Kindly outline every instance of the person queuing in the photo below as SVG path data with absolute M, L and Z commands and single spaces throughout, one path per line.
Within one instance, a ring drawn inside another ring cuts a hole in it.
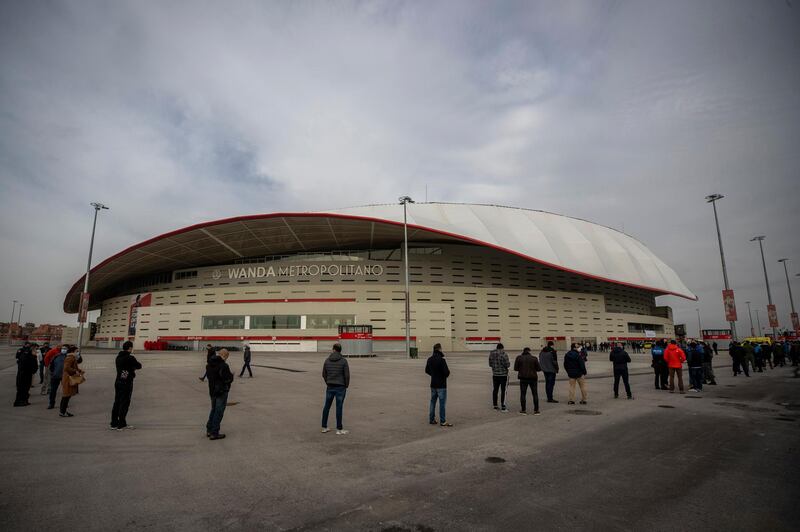
M 123 345 L 123 350 L 119 352 L 115 360 L 116 370 L 116 377 L 114 385 L 115 389 L 115 397 L 111 414 L 111 421 L 109 427 L 112 430 L 134 429 L 133 425 L 128 425 L 126 419 L 132 396 L 134 380 L 136 375 L 136 370 L 141 369 L 143 365 L 132 355 L 133 343 L 127 340 Z
M 520 414 L 527 415 L 526 403 L 527 389 L 530 388 L 534 403 L 534 415 L 540 415 L 538 389 L 538 378 L 537 374 L 541 369 L 541 365 L 537 357 L 533 356 L 529 347 L 525 347 L 522 353 L 516 357 L 513 370 L 518 372 L 518 376 L 520 388 Z
M 206 366 L 206 370 L 203 375 L 203 376 L 198 378 L 201 382 L 205 380 L 207 376 L 207 372 L 208 364 L 210 364 L 212 358 L 216 355 L 216 351 L 211 344 L 207 344 L 206 347 L 207 362 Z
M 450 371 L 441 348 L 441 343 L 436 343 L 433 347 L 432 355 L 427 359 L 425 371 L 431 378 L 430 383 L 431 395 L 429 409 L 429 423 L 433 425 L 437 424 L 435 413 L 437 400 L 439 404 L 439 425 L 443 427 L 453 427 L 452 423 L 446 421 L 447 380 L 450 375 Z
M 701 343 L 704 352 L 703 361 L 703 384 L 716 385 L 715 375 L 713 369 L 713 359 L 717 352 L 718 351 L 705 343 Z
M 45 381 L 45 369 L 44 358 L 46 353 L 50 348 L 49 343 L 45 342 L 38 351 L 37 355 L 39 366 L 38 371 L 40 380 L 39 385 L 44 385 Z
M 325 361 L 323 365 L 322 377 L 326 385 L 326 390 L 325 401 L 322 414 L 321 427 L 321 432 L 325 433 L 329 432 L 328 423 L 328 419 L 331 406 L 334 401 L 336 402 L 336 415 L 337 435 L 346 435 L 350 431 L 343 429 L 343 405 L 350 382 L 350 374 L 348 361 L 341 354 L 341 345 L 337 343 L 333 345 L 331 354 Z
M 664 353 L 665 347 L 663 341 L 659 340 L 652 346 L 651 351 L 652 360 L 651 365 L 654 371 L 654 382 L 656 390 L 668 390 L 668 368 L 664 358 Z
M 492 396 L 493 408 L 498 411 L 498 389 L 501 396 L 500 402 L 502 412 L 507 412 L 506 399 L 506 392 L 508 380 L 508 372 L 510 365 L 509 356 L 504 352 L 504 347 L 502 343 L 498 343 L 495 350 L 491 351 L 488 358 L 488 364 L 492 371 L 492 379 L 493 385 Z
M 734 377 L 744 372 L 747 377 L 749 377 L 749 373 L 748 366 L 745 360 L 745 349 L 743 345 L 736 341 L 732 341 L 729 346 L 729 354 L 732 360 L 732 369 Z
M 47 351 L 44 358 L 44 363 L 47 369 L 46 370 L 49 377 L 42 386 L 41 393 L 43 395 L 49 395 L 51 390 L 52 378 L 51 364 L 53 359 L 64 349 L 64 354 L 66 354 L 66 347 L 61 345 L 56 345 Z M 60 385 L 60 376 L 58 382 Z
M 581 397 L 580 404 L 587 404 L 587 395 L 585 381 L 585 377 L 587 373 L 585 363 L 576 349 L 576 344 L 573 343 L 570 350 L 566 354 L 564 358 L 564 367 L 569 379 L 569 397 L 568 404 L 575 404 L 575 388 L 576 384 L 580 387 Z
M 207 365 L 204 377 L 208 378 L 209 393 L 211 401 L 211 406 L 208 421 L 206 425 L 206 436 L 211 440 L 217 440 L 226 438 L 225 433 L 220 433 L 221 425 L 227 403 L 229 393 L 234 377 L 226 361 L 230 353 L 224 348 L 210 357 Z
M 76 355 L 77 349 L 75 346 L 70 346 L 67 350 L 64 361 L 61 384 L 62 390 L 62 397 L 60 402 L 59 417 L 73 417 L 74 415 L 68 411 L 68 406 L 71 398 L 79 393 L 79 386 L 85 379 L 83 370 L 79 368 L 80 354 Z
M 68 346 L 64 345 L 65 346 L 59 346 L 59 350 L 52 358 L 50 355 L 51 349 L 48 353 L 46 357 L 48 361 L 48 369 L 50 373 L 50 383 L 48 389 L 48 405 L 47 409 L 54 409 L 57 393 L 62 381 L 64 365 L 68 349 Z
M 542 350 L 539 355 L 539 360 L 545 380 L 545 390 L 548 403 L 559 403 L 554 398 L 554 388 L 557 374 L 559 370 L 557 353 L 553 346 L 553 341 L 548 341 L 547 345 Z
M 243 366 L 240 373 L 239 377 L 242 378 L 245 370 L 246 368 L 251 379 L 253 375 L 250 365 L 251 359 L 251 350 L 249 344 L 245 344 L 243 352 Z
M 621 377 L 625 388 L 627 399 L 631 400 L 633 398 L 629 382 L 629 378 L 628 365 L 631 361 L 629 354 L 623 349 L 621 345 L 617 345 L 612 348 L 609 357 L 609 361 L 611 361 L 613 366 L 613 375 L 614 379 L 613 390 L 615 400 L 619 395 L 619 382 Z
M 682 365 L 686 360 L 685 352 L 678 346 L 675 340 L 671 340 L 664 353 L 664 358 L 669 370 L 669 387 L 670 393 L 674 393 L 675 389 L 675 377 L 677 377 L 680 394 L 684 393 L 683 375 L 682 370 Z
M 690 385 L 689 391 L 694 392 L 701 392 L 703 384 L 703 370 L 704 350 L 702 344 L 691 342 L 686 353 L 688 369 L 689 373 Z
M 16 395 L 13 407 L 21 407 L 30 405 L 29 399 L 33 376 L 37 372 L 38 364 L 36 356 L 33 352 L 30 343 L 26 342 L 16 353 L 17 370 L 16 383 Z

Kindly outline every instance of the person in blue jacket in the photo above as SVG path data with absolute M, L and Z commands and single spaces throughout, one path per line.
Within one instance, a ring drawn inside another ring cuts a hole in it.
M 663 341 L 659 340 L 653 346 L 651 350 L 652 360 L 651 367 L 653 368 L 655 377 L 654 383 L 655 385 L 655 389 L 668 390 L 668 367 L 664 359 L 664 351 L 665 347 Z

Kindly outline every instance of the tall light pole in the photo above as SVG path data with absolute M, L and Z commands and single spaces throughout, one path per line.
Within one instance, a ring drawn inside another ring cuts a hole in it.
M 108 210 L 109 208 L 101 203 L 93 202 L 89 204 L 94 208 L 94 215 L 87 266 L 84 282 L 84 286 L 81 298 L 81 304 L 79 308 L 79 316 L 78 349 L 80 350 L 82 346 L 82 339 L 85 321 L 80 321 L 83 319 L 84 311 L 88 314 L 88 295 L 89 279 L 96 226 L 98 212 L 102 209 Z M 82 309 L 85 304 L 86 309 Z
M 784 268 L 786 277 L 788 291 L 789 295 L 791 312 L 792 322 L 792 327 L 794 330 L 794 320 L 795 310 L 791 288 L 791 286 L 788 274 L 788 269 L 786 264 L 789 259 L 783 258 L 778 260 L 779 263 L 783 263 Z
M 12 338 L 11 329 L 16 309 L 16 305 L 18 301 L 19 300 L 13 300 L 12 309 L 12 313 L 8 329 L 8 344 L 11 345 L 12 343 Z
M 751 336 L 755 336 L 755 332 L 754 328 L 752 315 L 751 308 L 751 303 L 750 301 L 746 301 L 747 306 L 748 308 L 748 312 L 750 324 L 750 334 Z
M 717 212 L 716 205 L 716 201 L 725 197 L 720 194 L 713 194 L 705 197 L 707 202 L 712 204 L 714 215 L 720 253 L 725 291 L 729 291 L 730 289 L 726 266 Z M 733 341 L 737 341 L 737 337 L 735 321 L 730 321 L 729 323 L 731 331 L 731 337 Z
M 758 331 L 758 335 L 759 337 L 763 336 L 762 332 L 762 328 L 760 323 L 760 319 L 759 310 L 758 308 L 754 311 L 756 312 L 756 316 Z
M 24 304 L 22 303 L 20 303 L 19 307 L 19 311 L 17 321 L 21 328 L 21 319 L 22 311 Z
M 403 205 L 404 223 L 403 221 L 404 233 L 404 252 L 403 252 L 405 276 L 405 332 L 406 354 L 409 359 L 411 355 L 410 348 L 410 292 L 409 269 L 408 244 L 407 219 L 407 204 L 415 202 L 408 196 L 401 196 L 398 201 Z
M 766 237 L 762 235 L 751 238 L 751 241 L 758 241 L 760 249 L 764 273 L 769 306 L 773 305 L 766 266 L 764 255 L 763 246 L 763 241 Z M 772 327 L 773 333 L 773 340 L 777 341 L 777 329 L 774 327 Z
M 702 340 L 702 330 L 700 312 L 699 308 L 696 308 L 697 315 L 698 321 L 698 339 Z

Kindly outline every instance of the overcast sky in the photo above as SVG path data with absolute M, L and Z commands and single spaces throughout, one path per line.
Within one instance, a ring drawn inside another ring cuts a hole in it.
M 577 2 L 199 2 L 33 1 L 0 2 L 0 321 L 10 317 L 13 298 L 24 302 L 23 321 L 75 323 L 60 310 L 66 292 L 85 268 L 92 213 L 89 201 L 102 201 L 112 208 L 100 214 L 94 263 L 153 235 L 205 220 L 256 212 L 318 210 L 395 200 L 401 193 L 428 200 L 504 204 L 573 215 L 620 229 L 641 240 L 674 269 L 700 299 L 697 303 L 673 297 L 658 298 L 675 309 L 675 321 L 697 331 L 696 307 L 701 309 L 704 328 L 723 327 L 722 280 L 712 209 L 702 198 L 714 192 L 727 195 L 718 205 L 731 282 L 736 292 L 743 333 L 749 329 L 745 300 L 751 300 L 766 324 L 766 294 L 758 246 L 749 238 L 763 233 L 771 286 L 782 325 L 789 324 L 786 279 L 777 258 L 788 257 L 795 296 L 800 307 L 800 185 L 800 4 L 797 0 Z

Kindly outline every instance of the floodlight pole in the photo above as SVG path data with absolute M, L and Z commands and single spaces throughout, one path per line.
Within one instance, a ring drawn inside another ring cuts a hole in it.
M 696 308 L 697 315 L 698 321 L 698 338 L 699 340 L 703 340 L 702 330 L 700 312 L 699 308 Z
M 24 304 L 22 303 L 20 303 L 19 307 L 19 311 L 18 315 L 17 322 L 21 329 L 21 319 L 22 311 Z
M 747 306 L 748 308 L 748 312 L 750 324 L 750 328 L 751 336 L 755 336 L 755 332 L 754 328 L 752 315 L 751 308 L 751 303 L 750 301 L 746 301 Z
M 791 312 L 795 314 L 795 309 L 793 299 L 791 288 L 790 280 L 788 274 L 788 269 L 786 265 L 789 259 L 783 258 L 778 260 L 778 262 L 783 264 L 785 272 L 786 279 L 790 302 Z
M 109 208 L 101 203 L 93 202 L 89 204 L 94 208 L 94 215 L 93 222 L 86 273 L 84 279 L 84 284 L 83 291 L 81 295 L 81 302 L 79 306 L 79 320 L 78 343 L 77 347 L 79 351 L 82 346 L 82 339 L 85 322 L 81 322 L 81 312 L 85 296 L 88 292 L 91 264 L 97 219 L 99 210 L 103 209 L 108 210 Z M 88 307 L 86 311 L 88 315 Z
M 758 335 L 759 337 L 763 336 L 762 332 L 762 328 L 760 322 L 760 317 L 759 310 L 758 308 L 754 311 L 756 312 L 756 316 L 758 331 Z
M 712 204 L 714 215 L 717 234 L 720 253 L 723 277 L 725 290 L 730 290 L 722 242 L 716 206 L 716 201 L 725 197 L 720 194 L 712 194 L 705 198 L 707 202 Z M 730 321 L 729 323 L 731 331 L 731 335 L 733 342 L 737 340 L 736 326 L 735 321 Z
M 8 329 L 8 345 L 12 345 L 12 334 L 11 334 L 14 317 L 16 310 L 16 305 L 18 301 L 19 300 L 13 300 L 12 309 L 12 313 Z
M 403 252 L 405 276 L 405 332 L 406 354 L 407 358 L 411 357 L 410 348 L 410 292 L 409 269 L 408 244 L 407 219 L 407 204 L 415 202 L 408 196 L 401 196 L 398 201 L 403 205 L 404 222 L 403 220 L 404 236 L 404 252 Z
M 768 299 L 768 305 L 772 306 L 773 305 L 766 266 L 763 248 L 763 241 L 766 237 L 762 235 L 760 236 L 752 237 L 751 241 L 758 241 L 760 249 L 762 261 L 763 271 L 764 269 L 765 281 Z M 773 335 L 773 341 L 777 341 L 777 329 L 774 327 L 772 327 Z

